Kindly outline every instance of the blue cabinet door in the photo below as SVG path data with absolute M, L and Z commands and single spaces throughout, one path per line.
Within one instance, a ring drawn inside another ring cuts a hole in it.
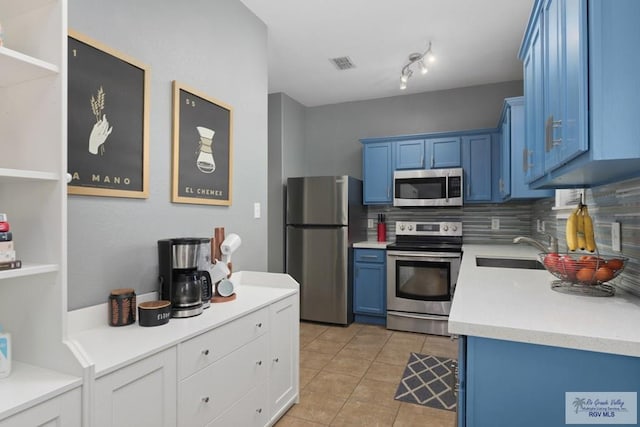
M 525 182 L 529 183 L 544 174 L 544 160 L 545 156 L 544 145 L 544 113 L 543 62 L 543 44 L 541 30 L 541 19 L 536 19 L 528 48 L 523 61 L 524 71 L 525 125 L 525 142 L 526 152 L 524 161 L 526 166 L 525 171 Z
M 462 139 L 462 154 L 464 178 L 464 198 L 465 202 L 490 202 L 492 199 L 492 142 L 490 133 L 482 135 L 476 135 L 464 136 Z
M 388 204 L 392 203 L 392 181 L 393 177 L 392 160 L 392 147 L 390 142 L 366 143 L 363 148 L 363 200 L 364 204 Z
M 354 301 L 354 313 L 385 316 L 385 295 L 383 283 L 383 279 L 386 274 L 386 270 L 384 264 L 365 263 L 358 262 L 355 264 Z
M 465 379 L 464 389 L 465 393 L 464 407 L 466 427 L 520 427 L 565 426 L 565 412 L 576 409 L 569 403 L 568 409 L 565 392 L 638 392 L 640 388 L 640 358 L 516 342 L 467 336 L 466 340 Z
M 416 140 L 399 141 L 394 144 L 395 150 L 395 170 L 408 169 L 425 169 L 425 144 L 423 139 Z
M 386 251 L 377 249 L 354 249 L 354 312 L 358 321 L 369 316 L 374 316 L 383 319 L 386 315 Z
M 456 410 L 458 423 L 457 422 L 457 427 L 466 427 L 466 400 L 467 396 L 466 377 L 466 336 L 460 336 L 458 342 L 458 368 L 457 383 L 458 387 L 457 406 Z
M 440 168 L 456 168 L 461 166 L 461 138 L 458 136 L 451 136 L 453 137 L 434 138 L 430 138 L 425 141 L 426 153 L 428 163 L 426 166 L 427 169 Z
M 526 176 L 529 165 L 529 158 L 528 151 L 525 145 L 525 122 L 524 101 L 521 96 L 516 98 L 509 98 L 505 101 L 509 104 L 509 122 L 511 161 L 511 170 L 509 191 L 510 193 L 510 199 L 517 199 L 540 198 L 551 197 L 555 194 L 553 190 L 539 190 L 531 189 L 526 181 Z

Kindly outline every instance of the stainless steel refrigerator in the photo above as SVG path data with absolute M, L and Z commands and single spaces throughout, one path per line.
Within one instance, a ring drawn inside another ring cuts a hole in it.
M 346 325 L 353 322 L 353 314 L 352 243 L 366 240 L 366 210 L 362 203 L 362 181 L 348 176 L 325 176 L 287 178 L 286 214 L 286 272 L 300 283 L 300 318 L 306 320 Z

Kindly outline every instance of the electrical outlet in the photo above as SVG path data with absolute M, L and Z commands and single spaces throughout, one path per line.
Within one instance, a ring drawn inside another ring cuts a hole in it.
M 536 221 L 536 228 L 537 232 L 542 232 L 542 228 L 541 221 L 542 220 L 538 219 Z
M 370 218 L 369 220 L 368 218 L 368 228 L 370 229 L 374 228 L 374 220 Z
M 611 225 L 611 232 L 612 250 L 616 252 L 621 252 L 621 224 L 618 222 L 612 222 Z
M 253 212 L 254 219 L 259 219 L 261 216 L 261 205 L 259 202 L 255 202 L 253 208 L 254 206 L 254 214 Z
M 541 223 L 541 232 L 546 232 L 546 223 L 547 222 L 543 221 Z
M 499 230 L 500 228 L 500 219 L 496 217 L 492 217 L 491 220 L 491 230 Z

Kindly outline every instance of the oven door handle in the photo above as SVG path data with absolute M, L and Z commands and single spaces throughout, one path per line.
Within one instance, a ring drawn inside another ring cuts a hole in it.
M 448 320 L 448 316 L 428 315 L 424 315 L 408 313 L 402 313 L 394 311 L 388 313 L 394 316 L 409 318 L 421 320 L 431 320 L 444 321 Z
M 388 250 L 387 255 L 396 259 L 409 258 L 423 258 L 427 259 L 431 261 L 449 261 L 452 259 L 461 259 L 461 255 L 458 253 L 437 253 L 431 252 L 427 253 L 421 252 L 411 252 L 401 251 L 397 252 L 389 251 Z

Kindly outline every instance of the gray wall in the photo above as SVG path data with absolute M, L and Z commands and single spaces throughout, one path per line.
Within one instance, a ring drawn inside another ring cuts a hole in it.
M 285 206 L 286 178 L 305 175 L 304 165 L 306 112 L 306 107 L 283 93 L 269 94 L 269 242 L 268 265 L 270 272 L 284 272 L 284 264 L 285 236 L 283 226 L 285 218 Z
M 150 196 L 144 200 L 79 196 L 68 196 L 68 258 L 69 308 L 74 309 L 105 302 L 111 289 L 131 286 L 138 294 L 157 290 L 157 256 L 156 241 L 161 238 L 190 236 L 211 237 L 215 226 L 224 226 L 227 233 L 236 232 L 242 237 L 242 245 L 233 257 L 234 270 L 266 270 L 267 262 L 267 29 L 239 0 L 176 2 L 172 0 L 69 0 L 69 27 L 151 66 L 150 169 Z M 171 83 L 177 80 L 233 107 L 233 202 L 231 207 L 178 204 L 170 203 L 172 106 Z M 262 204 L 262 219 L 253 219 L 253 202 Z

